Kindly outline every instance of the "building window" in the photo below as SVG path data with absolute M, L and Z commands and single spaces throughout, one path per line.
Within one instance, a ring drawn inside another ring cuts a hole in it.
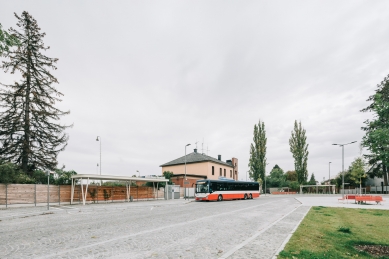
M 214 175 L 214 166 L 212 166 L 212 175 Z
M 224 169 L 224 177 L 226 177 L 226 169 Z
M 232 170 L 230 170 L 230 179 L 232 176 Z
M 222 168 L 220 168 L 220 176 L 222 176 Z

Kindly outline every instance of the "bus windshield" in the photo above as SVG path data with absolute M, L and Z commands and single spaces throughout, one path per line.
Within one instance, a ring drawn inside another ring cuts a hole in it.
M 208 193 L 208 182 L 197 182 L 196 188 L 196 192 L 199 193 Z

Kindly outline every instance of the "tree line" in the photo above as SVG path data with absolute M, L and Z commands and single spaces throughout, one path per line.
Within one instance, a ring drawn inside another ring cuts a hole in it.
M 41 30 L 36 21 L 28 12 L 24 11 L 20 16 L 15 13 L 18 29 L 11 28 L 7 31 L 3 30 L 0 23 L 0 55 L 3 59 L 1 67 L 5 73 L 9 73 L 14 76 L 15 80 L 13 84 L 0 84 L 0 183 L 28 183 L 37 182 L 42 183 L 46 181 L 42 175 L 47 170 L 57 172 L 57 180 L 62 181 L 64 175 L 74 174 L 74 171 L 66 171 L 57 168 L 58 164 L 57 158 L 59 153 L 65 149 L 68 141 L 68 136 L 64 131 L 73 125 L 62 125 L 59 121 L 62 116 L 69 114 L 69 111 L 62 111 L 54 106 L 60 101 L 63 94 L 57 90 L 55 86 L 59 82 L 52 72 L 57 69 L 56 64 L 59 59 L 46 56 L 44 52 L 49 49 L 43 42 L 45 35 Z
M 274 166 L 268 178 L 266 175 L 266 187 L 286 187 L 293 186 L 293 189 L 301 184 L 306 184 L 308 176 L 307 162 L 308 160 L 308 146 L 306 134 L 306 130 L 302 127 L 301 122 L 294 121 L 294 126 L 289 142 L 290 151 L 294 159 L 294 171 L 289 171 L 286 175 L 283 170 L 277 165 Z M 265 126 L 264 122 L 259 121 L 258 124 L 254 125 L 253 142 L 250 146 L 249 173 L 250 180 L 258 181 L 265 188 L 266 161 L 267 141 Z M 267 184 L 268 180 L 270 184 Z
M 363 112 L 371 112 L 374 118 L 363 121 L 365 125 L 361 128 L 365 133 L 361 142 L 361 146 L 367 149 L 368 153 L 355 158 L 347 170 L 338 173 L 335 179 L 329 179 L 331 184 L 341 186 L 343 173 L 345 176 L 345 180 L 351 187 L 363 187 L 368 176 L 371 178 L 377 177 L 383 179 L 383 184 L 388 187 L 389 147 L 389 74 L 378 84 L 374 94 L 368 97 L 367 102 L 371 102 L 368 106 L 360 111 Z M 270 173 L 266 178 L 267 187 L 289 187 L 294 189 L 303 184 L 317 184 L 313 173 L 308 182 L 308 146 L 306 134 L 306 130 L 302 127 L 301 122 L 295 121 L 293 130 L 289 141 L 289 145 L 294 161 L 294 171 L 287 171 L 286 173 L 277 165 L 274 166 Z M 260 182 L 264 187 L 265 179 L 267 142 L 265 126 L 264 122 L 260 121 L 254 125 L 253 142 L 250 146 L 249 173 L 250 179 Z

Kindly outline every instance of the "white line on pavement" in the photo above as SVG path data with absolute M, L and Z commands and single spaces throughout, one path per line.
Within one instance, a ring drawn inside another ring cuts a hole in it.
M 222 215 L 232 214 L 238 212 L 251 209 L 258 207 L 264 206 L 268 204 L 273 204 L 273 200 L 269 202 L 253 206 L 243 208 L 232 211 L 216 214 L 211 215 L 185 222 L 168 225 L 161 227 L 153 229 L 142 231 L 135 233 L 121 236 L 109 239 L 91 244 L 86 245 L 71 249 L 69 249 L 52 254 L 44 256 L 37 258 L 44 258 L 57 257 L 64 254 L 69 253 L 71 253 L 75 251 L 88 248 L 105 244 L 111 242 L 128 238 L 145 234 L 148 234 L 154 232 L 159 231 L 170 228 L 175 228 L 188 224 L 197 222 L 202 220 L 221 216 Z
M 273 259 L 276 259 L 280 252 L 283 250 L 290 239 L 295 231 L 296 231 L 298 227 L 301 223 L 307 214 L 310 210 L 309 208 L 304 214 L 304 216 L 302 218 L 294 228 L 289 234 L 287 237 L 281 245 L 273 257 Z M 310 208 L 312 207 L 310 206 L 309 206 Z
M 247 239 L 230 250 L 225 253 L 220 257 L 219 258 L 225 259 L 227 258 L 240 249 L 249 243 L 267 230 L 289 215 L 302 205 L 297 205 L 299 206 L 295 208 L 291 211 L 269 225 L 263 229 L 261 230 L 256 234 Z

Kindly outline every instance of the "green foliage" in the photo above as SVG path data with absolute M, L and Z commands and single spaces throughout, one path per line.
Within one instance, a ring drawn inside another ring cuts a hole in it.
M 168 183 L 168 185 L 172 185 L 173 183 L 170 178 L 174 176 L 173 172 L 169 171 L 164 171 L 163 174 L 164 178 L 169 180 Z M 157 188 L 157 183 L 150 182 L 146 182 L 146 183 L 142 185 L 145 186 L 150 187 Z M 159 184 L 158 182 L 158 190 L 165 187 L 166 183 L 165 183 L 160 182 Z
M 306 130 L 302 128 L 301 122 L 297 123 L 296 120 L 294 124 L 294 129 L 291 134 L 291 138 L 289 139 L 290 149 L 294 159 L 294 164 L 297 177 L 299 183 L 302 184 L 306 182 L 308 177 L 307 165 L 308 155 L 309 154 L 308 149 L 308 145 L 306 142 L 307 137 L 306 136 Z
M 362 178 L 364 178 L 366 177 L 365 170 L 365 164 L 362 157 L 357 157 L 352 163 L 349 169 L 350 173 L 350 178 L 357 184 L 361 184 L 362 182 Z
M 62 169 L 59 169 L 55 170 L 56 174 L 57 174 L 57 178 L 55 181 L 56 184 L 59 185 L 71 185 L 71 176 L 78 174 L 74 170 L 66 171 Z
M 169 180 L 168 184 L 170 185 L 174 183 L 171 181 L 171 177 L 175 176 L 174 175 L 173 172 L 169 171 L 164 171 L 163 174 L 164 178 Z
M 21 172 L 21 171 L 18 166 L 14 165 L 16 164 L 11 163 L 7 162 L 9 163 L 4 163 L 0 164 L 0 183 L 8 184 L 9 183 L 15 183 L 16 179 L 16 178 Z
M 35 180 L 34 183 L 39 184 L 47 184 L 48 178 L 47 173 L 41 170 L 36 170 L 32 172 L 31 177 Z M 55 184 L 54 174 L 50 174 L 49 177 L 50 184 Z
M 0 164 L 0 183 L 9 184 L 31 184 L 35 183 L 35 179 L 25 174 L 20 168 L 20 167 L 14 164 L 9 162 L 5 162 L 5 163 Z
M 388 186 L 388 171 L 387 169 L 389 165 L 389 148 L 388 150 L 389 142 L 389 76 L 386 76 L 382 82 L 377 85 L 376 93 L 368 97 L 367 101 L 372 103 L 370 105 L 361 111 L 364 112 L 372 112 L 374 117 L 372 120 L 365 120 L 365 126 L 361 129 L 365 131 L 365 135 L 362 140 L 362 146 L 366 147 L 370 152 L 371 154 L 365 155 L 372 169 L 369 173 L 371 177 L 375 176 L 384 178 L 384 184 Z
M 0 56 L 4 54 L 7 54 L 11 47 L 16 46 L 19 44 L 19 40 L 17 38 L 14 34 L 9 34 L 6 30 L 5 32 L 2 28 L 1 22 L 0 25 Z
M 285 174 L 287 182 L 288 181 L 297 181 L 298 179 L 297 180 L 297 175 L 296 171 L 287 171 Z
M 112 187 L 119 186 L 126 186 L 126 183 L 122 181 L 107 181 L 109 182 L 104 182 L 103 181 L 102 186 L 108 186 Z
M 330 208 L 331 207 L 316 209 L 313 207 L 305 217 L 283 250 L 277 258 L 301 258 L 306 259 L 329 258 L 388 258 L 375 255 L 370 255 L 357 249 L 355 245 L 383 245 L 387 246 L 389 243 L 389 239 L 386 226 L 389 215 L 389 211 L 379 210 L 384 215 L 374 215 L 378 210 L 366 210 L 362 213 L 362 209 Z
M 254 125 L 253 142 L 250 147 L 250 157 L 248 167 L 249 165 L 249 176 L 252 180 L 256 181 L 259 179 L 264 179 L 265 175 L 266 165 L 266 148 L 267 140 L 266 135 L 265 126 L 264 122 L 258 121 L 258 125 Z
M 48 177 L 45 171 L 39 170 L 35 170 L 28 174 L 22 171 L 19 166 L 13 163 L 8 162 L 4 162 L 0 164 L 0 183 L 11 184 L 11 183 L 16 184 L 47 184 Z M 71 185 L 71 176 L 77 174 L 74 170 L 69 171 L 65 171 L 62 169 L 58 169 L 54 171 L 58 174 L 55 176 L 52 174 L 49 175 L 50 184 L 63 185 Z
M 308 183 L 308 184 L 312 185 L 316 185 L 316 180 L 313 172 L 311 175 L 311 177 Z
M 43 52 L 49 48 L 44 46 L 43 39 L 46 33 L 42 33 L 35 19 L 24 10 L 21 16 L 15 15 L 18 21 L 17 25 L 20 31 L 10 28 L 10 34 L 14 35 L 20 42 L 17 48 L 11 49 L 7 54 L 7 61 L 3 61 L 2 67 L 4 71 L 16 75 L 21 74 L 20 79 L 11 85 L 3 85 L 7 88 L 0 90 L 0 141 L 1 145 L 0 156 L 10 162 L 18 164 L 25 173 L 31 173 L 34 169 L 49 170 L 55 170 L 57 163 L 57 157 L 59 152 L 63 151 L 67 144 L 68 136 L 63 131 L 69 127 L 56 122 L 63 116 L 70 112 L 64 112 L 55 107 L 56 103 L 61 101 L 60 97 L 64 95 L 55 89 L 54 84 L 58 83 L 57 79 L 52 75 L 50 70 L 56 70 L 55 62 L 59 59 L 46 57 Z
M 93 203 L 95 203 L 97 195 L 97 190 L 94 188 L 89 188 L 88 190 L 88 194 L 89 192 L 91 199 L 92 197 Z
M 111 196 L 110 192 L 105 189 L 103 189 L 103 196 L 105 201 L 107 201 Z
M 288 185 L 291 190 L 298 191 L 300 190 L 300 183 L 299 185 L 298 181 L 292 181 L 288 182 L 290 184 Z
M 275 165 L 271 171 L 269 176 L 266 178 L 267 182 L 267 188 L 275 187 L 280 188 L 288 186 L 288 184 L 286 181 L 286 177 L 282 169 L 277 165 Z

